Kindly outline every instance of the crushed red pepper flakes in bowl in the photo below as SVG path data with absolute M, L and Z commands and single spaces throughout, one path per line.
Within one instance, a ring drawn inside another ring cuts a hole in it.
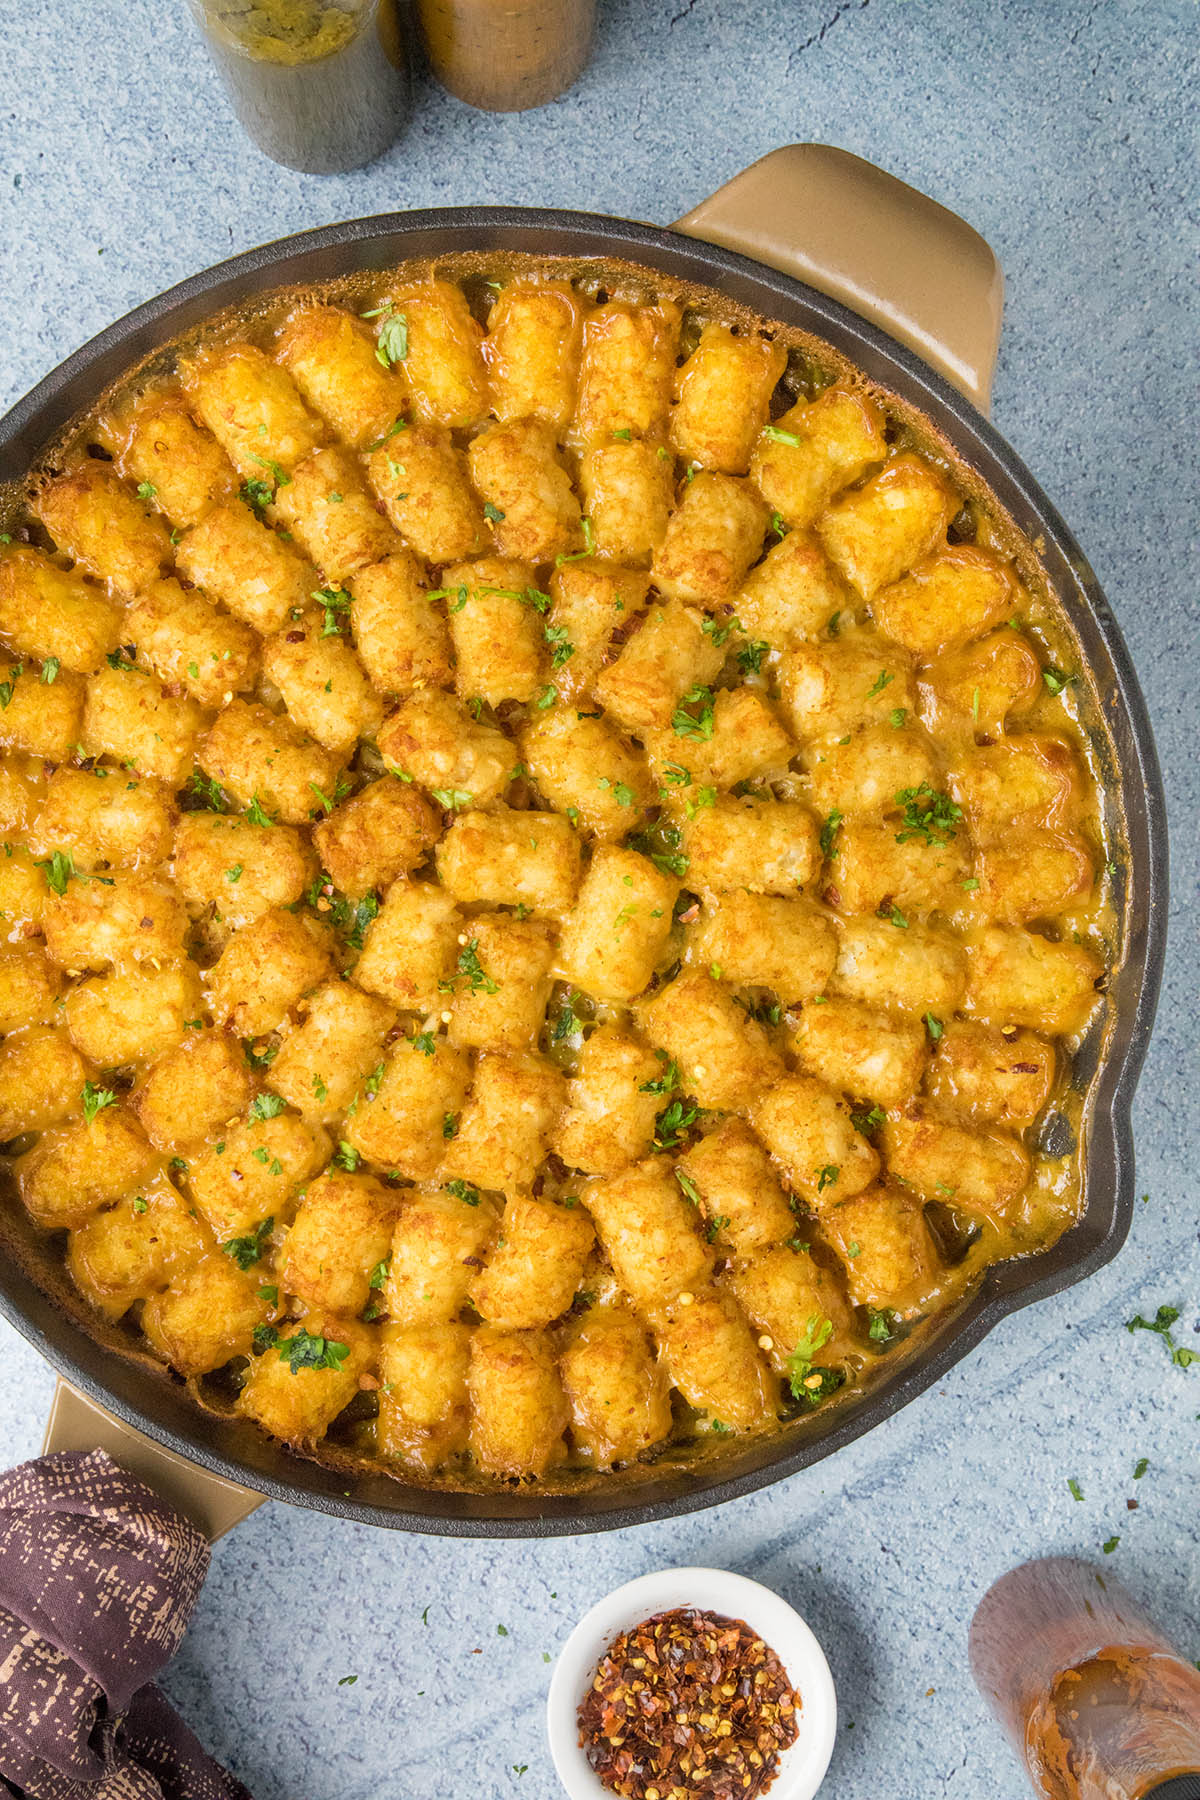
M 801 1703 L 777 1654 L 743 1621 L 692 1608 L 679 1608 L 652 1617 L 617 1637 L 599 1660 L 592 1683 L 578 1710 L 579 1740 L 591 1767 L 605 1788 L 627 1800 L 751 1800 L 767 1791 L 778 1772 L 780 1756 L 798 1737 L 796 1714 Z

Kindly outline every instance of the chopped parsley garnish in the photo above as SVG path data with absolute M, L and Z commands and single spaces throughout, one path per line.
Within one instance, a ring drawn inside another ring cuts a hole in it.
M 457 1135 L 459 1127 L 458 1115 L 448 1110 L 443 1116 L 442 1133 L 444 1140 L 451 1140 Z
M 268 1043 L 263 1049 L 259 1050 L 254 1042 L 247 1039 L 244 1043 L 244 1052 L 248 1065 L 253 1069 L 262 1070 L 270 1066 L 279 1052 L 279 1045 Z
M 895 1315 L 887 1310 L 868 1309 L 868 1336 L 871 1341 L 878 1343 L 885 1343 L 890 1341 L 894 1334 Z
M 561 1004 L 552 1029 L 551 1041 L 556 1044 L 569 1039 L 580 1029 L 582 1022 L 574 1010 L 573 1002 L 575 997 L 573 990 L 569 990 L 562 998 Z
M 904 726 L 907 716 L 907 709 L 903 707 L 897 707 L 892 709 L 889 715 L 889 723 L 893 729 L 900 729 Z
M 868 1110 L 851 1111 L 851 1122 L 855 1129 L 864 1135 L 868 1135 L 873 1130 L 884 1123 L 886 1115 L 881 1107 L 874 1105 Z
M 328 1096 L 328 1087 L 324 1080 L 319 1074 L 315 1074 L 312 1079 L 312 1089 L 314 1096 L 318 1102 L 324 1102 Z
M 381 317 L 375 354 L 377 361 L 386 369 L 391 367 L 394 363 L 406 360 L 408 353 L 408 322 L 405 314 L 395 313 L 393 303 L 389 301 L 361 316 L 366 317 Z
M 275 485 L 272 495 L 281 487 L 291 484 L 291 478 L 278 462 L 272 459 L 263 457 L 251 452 L 252 459 L 269 472 Z
M 1146 1319 L 1139 1314 L 1126 1323 L 1126 1328 L 1131 1334 L 1138 1330 L 1147 1330 L 1162 1337 L 1173 1365 L 1186 1369 L 1200 1360 L 1200 1352 L 1176 1345 L 1171 1329 L 1180 1317 L 1180 1309 L 1165 1304 L 1158 1307 L 1153 1321 Z
M 478 1206 L 480 1199 L 479 1191 L 473 1184 L 461 1179 L 450 1180 L 446 1185 L 447 1191 L 464 1203 L 473 1207 Z
M 538 710 L 546 710 L 554 705 L 558 697 L 556 689 L 553 684 L 547 684 L 539 692 L 535 698 L 534 704 Z
M 155 485 L 148 481 L 143 481 L 137 484 L 137 493 L 143 500 L 150 501 L 156 498 L 157 494 L 157 489 Z
M 824 856 L 831 860 L 837 856 L 838 852 L 835 846 L 836 833 L 843 820 L 844 816 L 841 811 L 834 809 L 826 817 L 820 833 L 820 847 Z
M 705 1231 L 706 1241 L 711 1244 L 722 1230 L 727 1228 L 731 1222 L 729 1217 L 725 1215 L 718 1215 L 709 1221 Z
M 887 920 L 898 929 L 907 929 L 909 922 L 894 903 L 889 906 L 881 906 L 876 915 Z
M 656 1118 L 653 1148 L 658 1152 L 676 1148 L 682 1141 L 683 1136 L 699 1117 L 700 1109 L 696 1104 L 676 1098 Z
M 84 1115 L 86 1123 L 91 1123 L 100 1111 L 116 1104 L 117 1098 L 115 1091 L 97 1086 L 89 1081 L 84 1081 L 81 1096 Z
M 38 865 L 42 868 L 47 885 L 51 891 L 60 896 L 65 894 L 68 881 L 72 878 L 86 880 L 75 868 L 71 852 L 56 851 L 51 854 L 50 858 Z
M 834 1185 L 838 1180 L 840 1173 L 840 1165 L 825 1164 L 818 1171 L 817 1188 L 819 1193 L 823 1192 L 825 1188 Z
M 934 1016 L 930 1011 L 924 1015 L 924 1020 L 930 1040 L 933 1044 L 937 1044 L 942 1038 L 944 1031 L 943 1022 Z
M 722 647 L 735 629 L 741 630 L 740 621 L 735 618 L 720 622 L 706 617 L 702 622 L 701 628 L 703 634 L 709 637 L 714 647 Z
M 244 865 L 240 864 L 236 864 L 225 871 L 225 879 L 231 884 L 235 884 L 240 878 L 244 871 Z
M 699 1208 L 701 1204 L 701 1196 L 692 1178 L 676 1165 L 674 1172 L 676 1180 L 688 1202 Z M 723 1223 L 728 1224 L 727 1218 Z
M 264 828 L 273 826 L 276 821 L 265 809 L 257 793 L 254 793 L 245 816 L 250 824 Z
M 763 435 L 769 439 L 797 448 L 801 447 L 803 440 L 799 435 L 773 424 L 768 424 L 764 429 Z
M 894 673 L 886 670 L 880 670 L 875 682 L 867 691 L 867 697 L 872 698 L 883 692 L 887 685 L 895 679 Z
M 48 685 L 52 684 L 60 671 L 61 665 L 60 659 L 53 657 L 46 657 L 41 673 L 41 683 Z
M 249 1119 L 265 1121 L 276 1117 L 284 1111 L 286 1103 L 280 1096 L 272 1092 L 264 1091 L 255 1098 L 249 1110 Z
M 738 650 L 736 659 L 744 674 L 761 673 L 762 659 L 770 650 L 770 644 L 764 640 L 752 640 Z
M 543 629 L 545 641 L 551 646 L 551 666 L 555 669 L 559 668 L 575 654 L 575 645 L 570 642 L 567 627 L 547 623 Z
M 345 1140 L 340 1140 L 331 1160 L 334 1166 L 338 1167 L 348 1172 L 353 1172 L 358 1166 L 361 1160 L 361 1154 Z
M 896 842 L 902 844 L 914 838 L 921 838 L 926 845 L 944 845 L 957 835 L 955 828 L 962 818 L 962 809 L 946 794 L 937 792 L 926 782 L 917 787 L 899 790 L 895 795 L 895 803 L 903 808 L 902 823 L 906 829 L 896 834 Z
M 674 1091 L 679 1081 L 679 1072 L 677 1062 L 673 1059 L 667 1061 L 664 1052 L 659 1051 L 655 1053 L 665 1065 L 662 1075 L 657 1079 L 640 1084 L 639 1092 L 655 1095 L 666 1095 Z
M 1077 680 L 1077 676 L 1072 674 L 1065 674 L 1051 666 L 1042 669 L 1042 679 L 1049 693 L 1054 696 L 1060 695 L 1066 688 Z
M 612 435 L 613 440 L 628 443 L 632 441 L 632 432 L 630 427 L 624 427 L 612 430 Z
M 695 685 L 686 692 L 673 713 L 671 721 L 672 729 L 677 736 L 708 742 L 713 736 L 714 700 L 712 689 L 704 685 Z
M 432 796 L 445 810 L 456 811 L 467 808 L 473 803 L 474 795 L 471 791 L 448 788 L 435 788 L 430 790 Z
M 108 666 L 117 671 L 132 671 L 135 665 L 134 660 L 136 652 L 133 646 L 123 646 L 106 654 L 106 661 Z M 14 676 L 20 672 L 19 668 L 13 671 Z
M 435 1054 L 435 1040 L 433 1031 L 428 1030 L 416 1034 L 409 1040 L 410 1046 L 413 1050 L 430 1057 Z
M 202 774 L 199 770 L 192 770 L 187 786 L 187 791 L 203 801 L 206 809 L 219 814 L 228 812 L 228 801 L 224 792 L 218 783 Z
M 339 1371 L 349 1354 L 349 1345 L 312 1334 L 303 1328 L 289 1338 L 278 1342 L 280 1360 L 288 1364 L 293 1375 L 305 1369 Z
M 349 612 L 351 604 L 351 595 L 343 588 L 324 587 L 313 591 L 311 597 L 322 606 L 324 615 L 321 638 L 341 634 L 339 616 Z
M 256 1354 L 260 1355 L 273 1346 L 278 1342 L 278 1333 L 275 1327 L 268 1324 L 260 1324 L 253 1328 L 252 1337 L 253 1347 Z
M 269 484 L 258 478 L 251 478 L 244 482 L 239 490 L 239 497 L 255 511 L 263 512 L 272 504 L 274 497 L 274 490 Z
M 485 501 L 483 508 L 484 519 L 491 523 L 503 522 L 507 514 L 490 501 Z
M 274 1217 L 270 1216 L 260 1222 L 253 1233 L 234 1238 L 223 1243 L 221 1248 L 236 1264 L 239 1269 L 247 1271 L 263 1256 L 268 1239 L 274 1227 Z
M 570 554 L 559 554 L 556 558 L 556 567 L 568 562 L 588 557 L 594 553 L 595 545 L 594 529 L 590 518 L 584 514 L 580 522 L 584 543 L 584 547 L 581 551 Z
M 498 992 L 498 986 L 487 974 L 480 961 L 478 953 L 478 937 L 469 940 L 461 950 L 456 964 L 457 974 L 462 976 L 468 981 L 470 993 L 473 995 L 481 991 L 488 995 L 493 995 Z M 456 985 L 457 976 L 451 979 L 451 986 Z
M 689 857 L 681 851 L 682 835 L 680 827 L 659 821 L 653 833 L 645 831 L 634 834 L 627 840 L 629 847 L 646 856 L 661 872 L 680 877 L 686 874 L 689 866 Z
M 787 1368 L 789 1382 L 793 1396 L 805 1400 L 812 1391 L 807 1385 L 812 1379 L 812 1368 L 815 1357 L 833 1335 L 833 1321 L 814 1313 L 806 1321 L 804 1333 L 788 1357 Z
M 372 1268 L 369 1278 L 369 1288 L 373 1290 L 381 1290 L 385 1286 L 389 1271 L 391 1258 L 390 1256 L 381 1260 Z
M 377 450 L 394 436 L 407 429 L 407 421 L 402 417 L 397 417 L 385 433 L 366 447 L 369 452 Z

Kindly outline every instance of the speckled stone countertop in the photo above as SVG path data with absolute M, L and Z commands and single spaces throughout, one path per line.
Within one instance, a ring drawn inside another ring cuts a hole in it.
M 1200 1248 L 1195 1180 L 1198 610 L 1195 553 L 1196 10 L 1192 0 L 963 6 L 944 0 L 602 0 L 598 55 L 574 92 L 536 114 L 489 118 L 418 80 L 413 124 L 382 162 L 344 178 L 303 177 L 268 164 L 236 130 L 181 1 L 7 3 L 0 94 L 5 146 L 0 184 L 0 404 L 7 405 L 68 352 L 135 303 L 232 252 L 304 227 L 395 208 L 477 201 L 550 204 L 669 222 L 761 153 L 799 138 L 846 146 L 966 215 L 998 250 L 1009 283 L 994 418 L 1075 528 L 1119 616 L 1152 711 L 1175 830 L 1171 951 L 1158 1021 L 1135 1112 L 1141 1203 L 1123 1253 L 1095 1279 L 1010 1318 L 939 1387 L 835 1459 L 749 1499 L 679 1521 L 575 1541 L 456 1543 L 390 1534 L 268 1504 L 224 1540 L 168 1689 L 191 1724 L 261 1800 L 426 1800 L 438 1795 L 547 1797 L 558 1791 L 543 1740 L 547 1665 L 578 1614 L 611 1585 L 668 1562 L 714 1563 L 757 1575 L 799 1605 L 827 1648 L 843 1712 L 827 1794 L 1017 1800 L 1024 1782 L 968 1680 L 966 1624 L 988 1581 L 1016 1561 L 1053 1550 L 1092 1553 L 1133 1584 L 1191 1655 L 1200 1655 L 1200 1523 L 1195 1506 L 1200 1370 L 1173 1367 L 1158 1337 L 1127 1334 L 1122 1321 L 1170 1301 L 1188 1343 L 1200 1326 Z M 14 1332 L 1 1326 L 0 1459 L 14 1462 L 38 1449 L 52 1374 Z M 1134 1462 L 1150 1461 L 1129 1512 Z

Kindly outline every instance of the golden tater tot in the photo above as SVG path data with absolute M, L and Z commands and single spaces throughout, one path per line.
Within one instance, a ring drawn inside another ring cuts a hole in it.
M 389 431 L 403 411 L 406 396 L 403 384 L 392 370 L 383 366 L 376 354 L 376 342 L 368 324 L 341 307 L 319 303 L 299 306 L 289 315 L 278 334 L 276 353 L 310 406 L 323 417 L 336 434 L 357 449 L 366 450 Z
M 219 713 L 195 756 L 202 770 L 247 809 L 255 807 L 273 823 L 302 824 L 328 810 L 324 802 L 335 795 L 342 758 L 318 744 L 287 717 L 274 714 L 261 704 L 235 700 Z
M 449 623 L 457 663 L 455 689 L 464 700 L 480 699 L 494 706 L 507 700 L 532 701 L 541 688 L 546 660 L 541 615 L 526 597 L 534 579 L 528 564 L 488 557 L 478 562 L 453 565 L 444 571 L 443 582 L 448 598 Z
M 591 522 L 596 552 L 623 564 L 644 565 L 658 549 L 665 536 L 674 497 L 674 459 L 664 445 L 624 436 L 615 436 L 609 441 L 600 440 L 589 445 L 581 458 L 579 477 L 584 509 Z
M 267 529 L 241 501 L 236 500 L 214 506 L 194 528 L 184 534 L 177 547 L 176 560 L 181 574 L 259 632 L 278 631 L 293 609 L 306 605 L 318 583 L 317 572 L 287 540 Z
M 825 510 L 815 525 L 828 557 L 850 584 L 868 602 L 932 551 L 941 540 L 960 503 L 938 472 L 917 456 L 905 452 L 889 461 L 879 473 Z
M 482 333 L 461 290 L 449 282 L 435 279 L 394 290 L 378 316 L 379 345 L 402 375 L 411 395 L 413 409 L 420 420 L 456 430 L 476 427 L 488 412 L 487 380 L 481 351 Z
M 513 777 L 515 762 L 513 742 L 502 732 L 477 718 L 455 696 L 430 688 L 412 696 L 379 728 L 378 745 L 387 766 L 405 781 L 419 781 L 444 807 L 459 810 L 472 806 L 486 806 L 498 797 Z
M 125 617 L 124 633 L 154 672 L 166 684 L 181 687 L 202 707 L 216 710 L 237 694 L 253 687 L 259 674 L 259 645 L 255 633 L 242 621 L 220 612 L 194 590 L 187 590 L 170 578 L 153 584 L 139 596 Z
M 567 282 L 516 279 L 503 287 L 490 311 L 484 348 L 494 414 L 502 421 L 536 417 L 560 434 L 570 419 L 575 402 L 582 334 L 582 305 Z
M 337 614 L 309 609 L 262 645 L 263 673 L 281 693 L 292 723 L 341 762 L 348 759 L 359 737 L 372 737 L 382 721 L 385 708 L 354 651 L 336 626 Z M 310 794 L 327 812 L 331 810 L 335 792 L 309 777 Z
M 333 809 L 332 813 L 313 829 L 313 842 L 335 886 L 347 895 L 357 897 L 371 890 L 386 888 L 399 876 L 407 874 L 421 862 L 439 834 L 437 815 L 422 794 L 411 784 L 385 775 Z
M 172 549 L 167 526 L 132 486 L 122 481 L 105 462 L 84 461 L 69 472 L 52 479 L 35 497 L 32 508 L 57 546 L 89 572 L 127 594 L 135 594 L 159 576 L 171 560 Z
M 99 588 L 89 583 L 76 571 L 64 571 L 48 557 L 30 547 L 17 544 L 0 553 L 0 630 L 15 649 L 41 659 L 54 658 L 62 667 L 84 674 L 94 671 L 119 640 L 122 615 Z
M 435 565 L 459 561 L 482 553 L 489 541 L 482 506 L 469 485 L 466 455 L 454 446 L 450 433 L 442 427 L 416 424 L 390 437 L 372 453 L 368 466 L 371 483 L 384 505 L 388 518 L 416 553 Z
M 163 861 L 171 842 L 171 827 L 166 795 L 157 783 L 137 780 L 126 771 L 98 765 L 89 769 L 57 768 L 47 784 L 44 802 L 31 833 L 33 841 L 46 856 L 56 849 L 69 849 L 76 870 L 87 874 L 100 868 L 148 868 Z
M 591 1306 L 581 1317 L 571 1322 L 560 1362 L 560 1373 L 568 1400 L 573 1443 L 590 1465 L 600 1469 L 631 1460 L 668 1436 L 672 1425 L 668 1380 L 648 1345 L 644 1327 L 626 1305 Z
M 231 498 L 237 482 L 236 472 L 220 445 L 192 416 L 181 394 L 173 390 L 154 390 L 100 424 L 100 433 L 116 457 L 119 472 L 134 483 L 175 526 L 182 529 L 196 525 L 214 503 Z
M 473 1456 L 483 1470 L 501 1476 L 540 1475 L 565 1456 L 563 1434 L 569 1415 L 557 1369 L 553 1343 L 544 1332 L 508 1332 L 483 1326 L 472 1337 L 468 1384 L 471 1400 L 469 1443 Z
M 651 1042 L 664 1048 L 678 1065 L 683 1089 L 694 1094 L 703 1107 L 716 1110 L 738 1110 L 748 1105 L 784 1074 L 783 1059 L 771 1046 L 762 1026 L 747 1016 L 711 971 L 687 970 L 657 990 L 635 1010 L 640 1027 Z
M 547 1325 L 568 1311 L 595 1238 L 589 1217 L 576 1203 L 570 1208 L 526 1195 L 510 1195 L 501 1217 L 498 1241 L 484 1269 L 475 1278 L 470 1291 L 472 1304 L 485 1322 L 513 1331 Z
M 704 326 L 695 349 L 675 374 L 675 403 L 670 426 L 672 447 L 687 463 L 736 475 L 745 474 L 756 438 L 766 422 L 771 395 L 787 364 L 785 347 L 765 336 L 734 330 L 713 321 Z
M 202 355 L 183 373 L 185 391 L 194 410 L 244 478 L 280 484 L 279 472 L 289 473 L 322 443 L 325 429 L 307 407 L 289 373 L 254 345 L 233 343 Z
M 580 508 L 567 471 L 559 461 L 553 429 L 538 419 L 526 419 L 495 423 L 473 439 L 467 456 L 472 480 L 485 501 L 485 511 L 499 554 L 537 564 L 580 548 Z
M 739 478 L 714 472 L 700 472 L 687 485 L 651 562 L 652 578 L 659 591 L 669 598 L 709 605 L 732 599 L 761 550 L 768 523 L 768 510 L 755 489 Z
M 811 401 L 799 401 L 771 425 L 765 426 L 754 449 L 750 473 L 770 506 L 779 513 L 790 528 L 810 525 L 839 491 L 857 481 L 871 465 L 886 456 L 885 422 L 874 400 L 835 383 Z
M 357 458 L 338 446 L 321 449 L 297 466 L 290 481 L 276 489 L 275 510 L 329 585 L 337 585 L 361 569 L 381 561 L 399 547 L 395 534 L 379 509 L 363 477 Z
M 181 786 L 195 761 L 204 714 L 193 700 L 175 696 L 157 677 L 123 663 L 116 667 L 105 667 L 89 679 L 81 727 L 81 743 L 87 756 L 111 758 L 141 775 L 157 778 L 171 789 Z
M 681 313 L 677 305 L 665 299 L 653 307 L 634 307 L 622 301 L 607 302 L 585 318 L 579 389 L 573 434 L 583 444 L 609 440 L 619 431 L 637 437 L 663 437 L 666 428 Z
M 405 550 L 351 576 L 348 585 L 351 596 L 350 618 L 356 649 L 374 685 L 382 692 L 401 695 L 449 682 L 452 670 L 451 643 L 445 615 L 430 599 L 415 559 Z

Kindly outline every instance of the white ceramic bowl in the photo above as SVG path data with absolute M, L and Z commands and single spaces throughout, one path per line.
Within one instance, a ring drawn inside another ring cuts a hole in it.
M 744 1576 L 721 1570 L 687 1567 L 654 1572 L 625 1584 L 599 1602 L 580 1620 L 560 1652 L 548 1692 L 547 1721 L 550 1749 L 559 1778 L 571 1800 L 613 1800 L 594 1772 L 578 1742 L 577 1711 L 602 1653 L 618 1634 L 655 1615 L 684 1605 L 743 1620 L 778 1654 L 801 1701 L 796 1742 L 781 1754 L 768 1800 L 812 1800 L 824 1778 L 832 1753 L 836 1728 L 836 1699 L 831 1673 L 819 1643 L 800 1615 L 774 1591 Z

